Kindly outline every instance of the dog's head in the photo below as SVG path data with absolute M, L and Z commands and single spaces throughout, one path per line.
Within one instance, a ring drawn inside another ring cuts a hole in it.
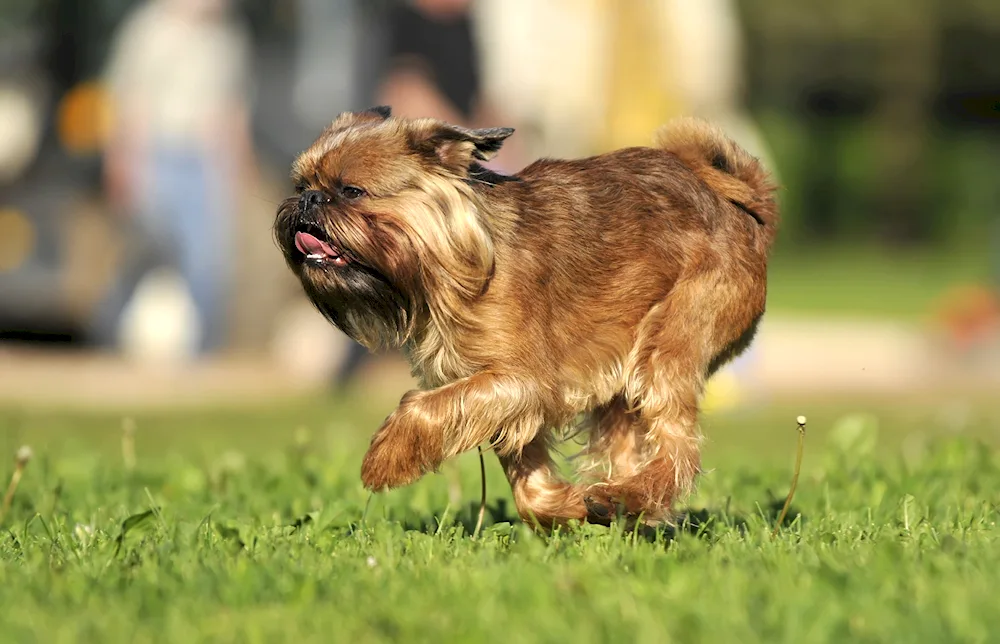
M 341 114 L 295 162 L 291 174 L 297 193 L 280 204 L 274 227 L 275 237 L 289 265 L 318 309 L 344 332 L 371 349 L 404 345 L 423 319 L 435 315 L 439 303 L 478 296 L 489 279 L 493 265 L 493 245 L 475 192 L 468 183 L 470 168 L 494 155 L 513 130 L 506 128 L 471 130 L 430 119 L 409 120 L 392 117 L 388 107 L 376 107 L 367 111 Z

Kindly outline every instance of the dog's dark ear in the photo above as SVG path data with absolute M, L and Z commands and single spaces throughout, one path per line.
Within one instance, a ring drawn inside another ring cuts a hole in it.
M 380 105 L 368 109 L 364 112 L 375 114 L 379 116 L 384 119 L 388 119 L 391 115 L 391 106 L 385 105 Z
M 415 149 L 425 154 L 435 157 L 441 164 L 454 169 L 463 168 L 467 169 L 474 160 L 489 161 L 498 153 L 506 139 L 514 133 L 514 129 L 501 127 L 491 128 L 473 129 L 437 122 L 423 123 L 413 134 L 411 141 Z
M 473 155 L 477 160 L 488 161 L 498 153 L 506 139 L 514 133 L 514 129 L 502 127 L 475 129 L 468 129 L 455 126 L 451 126 L 460 136 L 473 143 L 474 147 Z

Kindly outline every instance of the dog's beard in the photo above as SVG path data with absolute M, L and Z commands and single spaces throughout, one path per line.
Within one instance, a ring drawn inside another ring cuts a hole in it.
M 303 210 L 298 198 L 290 198 L 280 206 L 275 223 L 275 237 L 294 273 L 298 276 L 308 297 L 322 314 L 345 333 L 372 350 L 424 344 L 429 334 L 448 335 L 447 329 L 470 326 L 463 318 L 464 304 L 482 294 L 493 272 L 493 243 L 480 217 L 475 195 L 461 179 L 428 173 L 399 195 L 384 200 L 379 212 L 361 212 L 348 205 L 327 204 Z M 338 262 L 310 262 L 296 244 L 296 232 L 309 231 L 320 236 L 338 255 Z
M 419 305 L 418 294 L 396 267 L 386 264 L 395 245 L 388 240 L 371 238 L 379 233 L 365 223 L 363 216 L 339 211 L 332 216 L 320 206 L 304 212 L 297 198 L 288 198 L 279 208 L 274 227 L 275 238 L 289 266 L 299 279 L 307 296 L 321 314 L 346 334 L 371 350 L 400 346 L 412 335 L 414 314 Z M 319 259 L 310 260 L 296 245 L 296 234 L 303 232 L 312 235 L 336 250 L 338 261 Z M 382 252 L 374 252 L 381 245 Z

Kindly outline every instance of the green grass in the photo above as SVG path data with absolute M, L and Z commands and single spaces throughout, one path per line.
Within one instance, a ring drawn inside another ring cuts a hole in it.
M 784 314 L 821 315 L 825 316 L 891 318 L 918 322 L 933 316 L 942 297 L 956 286 L 990 283 L 990 255 L 983 249 L 970 248 L 963 251 L 924 250 L 907 252 L 867 247 L 851 248 L 840 245 L 828 248 L 818 248 L 802 251 L 785 248 L 776 252 L 769 271 L 768 311 Z
M 582 527 L 542 539 L 513 519 L 509 491 L 492 456 L 488 463 L 490 511 L 482 538 L 468 536 L 478 498 L 478 463 L 471 454 L 413 486 L 375 498 L 368 509 L 357 471 L 368 436 L 388 409 L 373 401 L 368 409 L 312 400 L 279 408 L 136 413 L 138 466 L 128 473 L 121 462 L 121 413 L 26 410 L 0 410 L 0 448 L 11 454 L 24 442 L 35 449 L 0 536 L 0 641 L 33 642 L 303 642 L 320 641 L 695 642 L 990 641 L 1000 626 L 996 590 L 1000 581 L 1000 456 L 993 448 L 1000 423 L 997 404 L 920 401 L 772 402 L 754 409 L 706 418 L 708 472 L 689 504 L 693 519 L 674 534 L 633 535 L 616 528 Z M 797 413 L 810 415 L 805 462 L 789 524 L 772 540 L 772 521 L 789 483 Z M 456 478 L 462 502 L 449 506 L 449 480 Z

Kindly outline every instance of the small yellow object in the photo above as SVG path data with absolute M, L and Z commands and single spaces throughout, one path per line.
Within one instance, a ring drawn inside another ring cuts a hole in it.
M 742 401 L 743 397 L 738 378 L 731 371 L 721 371 L 706 384 L 705 395 L 703 401 L 703 409 L 707 412 L 722 411 L 736 407 Z
M 95 152 L 103 146 L 108 136 L 110 120 L 110 107 L 104 87 L 94 82 L 84 82 L 72 88 L 62 99 L 58 107 L 57 124 L 60 141 L 65 148 L 75 154 L 87 154 Z
M 18 268 L 33 254 L 35 246 L 35 231 L 32 224 L 25 214 L 17 209 L 0 207 L 0 272 L 12 271 Z
M 801 425 L 805 425 L 807 421 L 806 417 L 802 415 L 798 415 L 796 419 L 797 424 L 801 426 Z

